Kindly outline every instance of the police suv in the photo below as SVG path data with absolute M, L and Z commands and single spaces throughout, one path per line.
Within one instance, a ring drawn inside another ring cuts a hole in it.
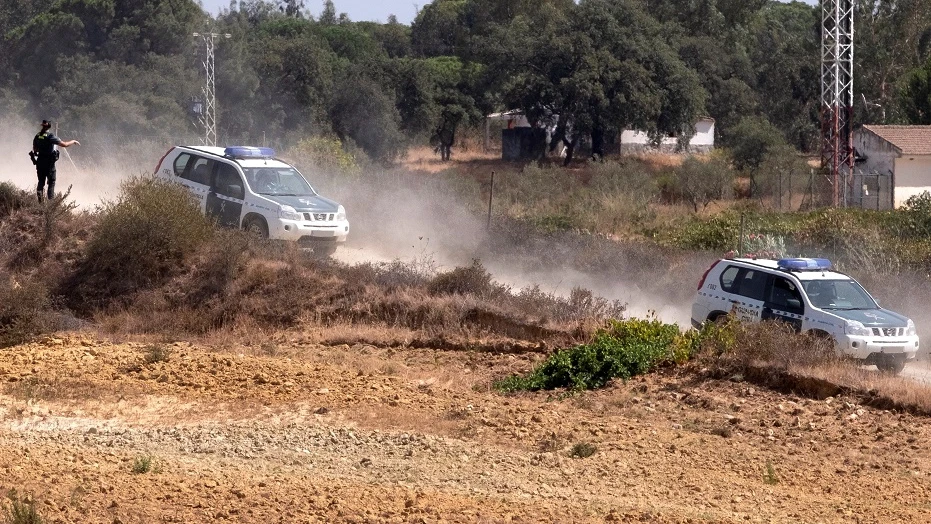
M 806 258 L 771 260 L 734 258 L 716 261 L 702 276 L 692 310 L 691 320 L 694 328 L 732 313 L 741 321 L 781 320 L 791 324 L 797 331 L 834 338 L 837 353 L 860 360 L 864 364 L 874 364 L 881 370 L 896 373 L 901 372 L 906 362 L 915 358 L 919 345 L 916 327 L 911 319 L 880 307 L 867 291 L 850 276 L 833 270 L 830 260 Z
M 156 168 L 156 176 L 182 183 L 199 201 L 203 212 L 225 226 L 240 227 L 266 238 L 295 241 L 317 254 L 326 256 L 333 253 L 339 243 L 344 243 L 350 230 L 344 206 L 319 195 L 296 168 L 276 158 L 272 148 L 238 146 L 234 147 L 176 146 L 167 151 Z

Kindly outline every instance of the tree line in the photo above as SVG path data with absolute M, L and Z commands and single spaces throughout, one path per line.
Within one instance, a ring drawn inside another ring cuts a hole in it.
M 258 140 L 266 133 L 288 143 L 313 134 L 333 137 L 376 160 L 391 162 L 413 144 L 431 143 L 447 152 L 461 128 L 478 125 L 488 112 L 521 108 L 532 122 L 549 122 L 570 151 L 582 139 L 598 152 L 608 137 L 632 126 L 656 136 L 686 136 L 698 116 L 715 118 L 721 144 L 734 145 L 750 133 L 776 133 L 781 142 L 803 152 L 817 151 L 819 143 L 821 9 L 813 5 L 762 0 L 438 0 L 423 6 L 410 26 L 391 18 L 384 23 L 352 21 L 328 0 L 318 16 L 310 16 L 302 0 L 236 0 L 214 17 L 192 0 L 23 0 L 0 7 L 0 111 L 66 120 L 73 127 L 142 135 L 191 134 L 190 99 L 201 94 L 203 45 L 191 33 L 209 31 L 232 34 L 230 39 L 217 39 L 215 64 L 219 135 Z M 924 0 L 856 0 L 856 116 L 858 123 L 931 123 L 931 3 Z

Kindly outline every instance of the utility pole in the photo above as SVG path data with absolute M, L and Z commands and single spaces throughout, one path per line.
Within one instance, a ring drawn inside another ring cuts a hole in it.
M 215 39 L 222 37 L 227 39 L 231 38 L 232 34 L 208 33 L 193 32 L 192 36 L 203 39 L 206 49 L 206 56 L 203 62 L 203 66 L 206 73 L 206 83 L 202 88 L 204 98 L 203 109 L 198 118 L 204 129 L 203 145 L 208 146 L 217 146 L 215 80 L 214 55 Z
M 822 169 L 830 178 L 833 193 L 832 202 L 834 208 L 846 203 L 849 183 L 853 173 L 854 163 L 853 138 L 852 134 L 854 95 L 853 76 L 854 60 L 854 0 L 821 0 L 822 14 L 822 51 L 821 56 L 822 72 L 821 127 L 822 143 L 821 147 Z

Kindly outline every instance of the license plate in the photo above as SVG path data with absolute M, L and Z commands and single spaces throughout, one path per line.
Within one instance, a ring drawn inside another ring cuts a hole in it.
M 905 347 L 901 346 L 884 346 L 880 348 L 883 353 L 900 353 L 904 352 Z
M 329 231 L 326 230 L 322 231 L 313 231 L 311 232 L 311 236 L 316 237 L 330 237 L 335 236 L 336 232 L 334 231 Z

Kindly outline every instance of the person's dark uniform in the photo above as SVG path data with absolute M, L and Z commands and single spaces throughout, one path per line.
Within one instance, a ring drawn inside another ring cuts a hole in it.
M 34 136 L 32 151 L 35 155 L 34 162 L 36 166 L 38 179 L 37 192 L 38 200 L 42 201 L 45 187 L 47 182 L 47 198 L 51 201 L 54 197 L 54 191 L 56 179 L 56 169 L 55 165 L 59 157 L 59 152 L 55 146 L 68 147 L 80 143 L 75 140 L 63 141 L 50 132 L 51 124 L 48 120 L 42 120 L 41 131 Z

